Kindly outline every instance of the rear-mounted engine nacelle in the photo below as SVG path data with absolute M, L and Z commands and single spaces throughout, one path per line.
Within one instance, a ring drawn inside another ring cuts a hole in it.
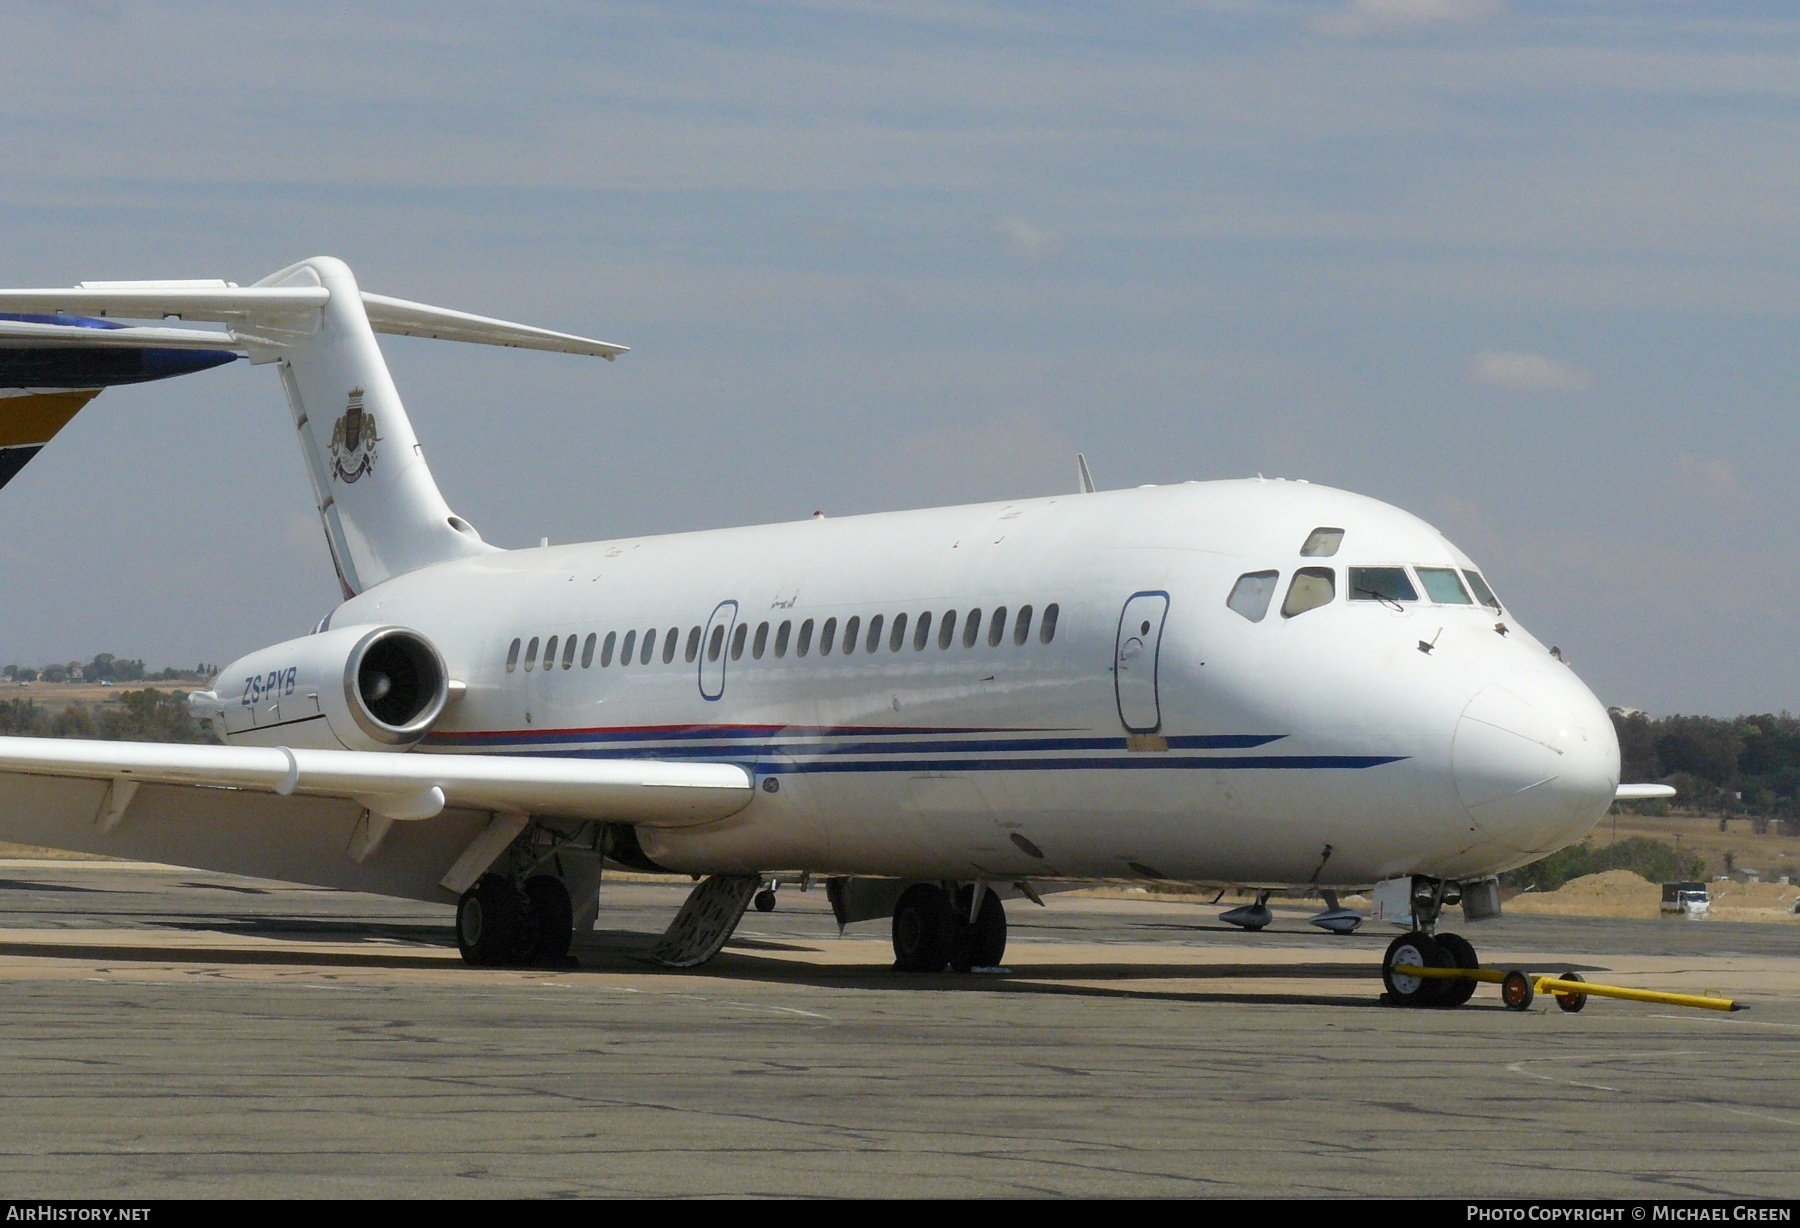
M 228 666 L 218 678 L 215 691 L 194 694 L 189 701 L 196 716 L 208 720 L 228 744 L 364 750 L 406 749 L 422 740 L 439 717 L 449 697 L 449 678 L 442 658 L 430 642 L 417 632 L 403 627 L 366 625 L 341 628 L 292 640 L 253 653 Z

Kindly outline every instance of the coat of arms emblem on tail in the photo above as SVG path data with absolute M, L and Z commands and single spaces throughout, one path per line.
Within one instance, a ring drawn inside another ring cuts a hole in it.
M 349 391 L 346 412 L 334 424 L 330 445 L 333 472 L 338 479 L 348 484 L 371 472 L 376 459 L 379 440 L 375 417 L 363 409 L 364 389 L 356 388 Z

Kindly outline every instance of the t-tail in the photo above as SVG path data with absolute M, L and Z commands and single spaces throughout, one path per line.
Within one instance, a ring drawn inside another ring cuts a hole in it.
M 279 369 L 334 564 L 347 597 L 415 569 L 492 550 L 474 528 L 451 510 L 436 486 L 375 337 L 384 333 L 614 357 L 626 347 L 360 291 L 350 268 L 336 258 L 320 257 L 297 263 L 245 288 L 223 281 L 85 282 L 72 289 L 0 290 L 0 313 L 26 313 L 0 317 L 0 346 L 68 347 L 76 342 L 111 353 L 157 354 L 163 367 L 195 369 L 241 355 Z M 155 326 L 121 327 L 88 316 L 162 321 L 168 317 L 223 324 L 223 331 Z

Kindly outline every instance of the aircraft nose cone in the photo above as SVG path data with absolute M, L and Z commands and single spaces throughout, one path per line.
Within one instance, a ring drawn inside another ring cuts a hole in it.
M 1505 847 L 1528 853 L 1551 851 L 1583 835 L 1611 806 L 1619 776 L 1619 752 L 1611 720 L 1595 698 L 1570 675 L 1526 674 L 1489 685 L 1474 697 L 1459 719 L 1452 750 L 1453 774 L 1459 798 L 1475 826 Z

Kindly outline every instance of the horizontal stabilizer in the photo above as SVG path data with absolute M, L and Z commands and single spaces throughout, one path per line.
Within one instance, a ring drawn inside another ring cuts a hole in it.
M 1615 794 L 1615 801 L 1648 800 L 1670 798 L 1675 796 L 1677 791 L 1674 787 L 1660 784 L 1644 783 L 1646 784 L 1622 784 L 1617 787 Z
M 379 815 L 398 820 L 430 819 L 449 806 L 678 827 L 714 821 L 740 810 L 755 797 L 749 772 L 732 764 L 320 750 L 0 737 L 0 773 L 239 789 L 281 795 L 353 799 Z
M 234 357 L 242 345 L 232 334 L 226 332 L 157 327 L 125 327 L 98 329 L 73 323 L 46 323 L 0 319 L 0 348 L 20 348 L 46 346 L 63 346 L 111 348 L 221 350 Z
M 160 319 L 171 316 L 192 320 L 225 321 L 275 315 L 284 316 L 320 308 L 329 300 L 329 291 L 322 286 L 268 287 L 240 287 L 210 283 L 201 284 L 156 282 L 148 283 L 87 283 L 71 289 L 32 289 L 0 290 L 0 312 L 37 313 L 67 313 L 76 315 L 138 319 Z
M 381 333 L 598 356 L 609 360 L 628 351 L 627 347 L 572 335 L 365 292 L 361 295 L 372 329 Z
M 244 350 L 279 345 L 281 332 L 291 330 L 330 303 L 332 290 L 324 285 L 260 285 L 243 287 L 220 281 L 154 281 L 150 282 L 84 282 L 69 290 L 52 288 L 0 290 L 0 313 L 51 315 L 58 313 L 100 318 L 161 319 L 220 322 L 242 327 L 247 335 L 186 333 L 180 330 L 133 330 L 133 337 L 109 337 L 106 345 L 155 345 Z M 360 295 L 371 328 L 380 333 L 597 356 L 610 360 L 629 349 L 617 344 L 362 291 Z M 0 330 L 0 334 L 36 342 L 57 339 L 60 325 L 48 322 Z

